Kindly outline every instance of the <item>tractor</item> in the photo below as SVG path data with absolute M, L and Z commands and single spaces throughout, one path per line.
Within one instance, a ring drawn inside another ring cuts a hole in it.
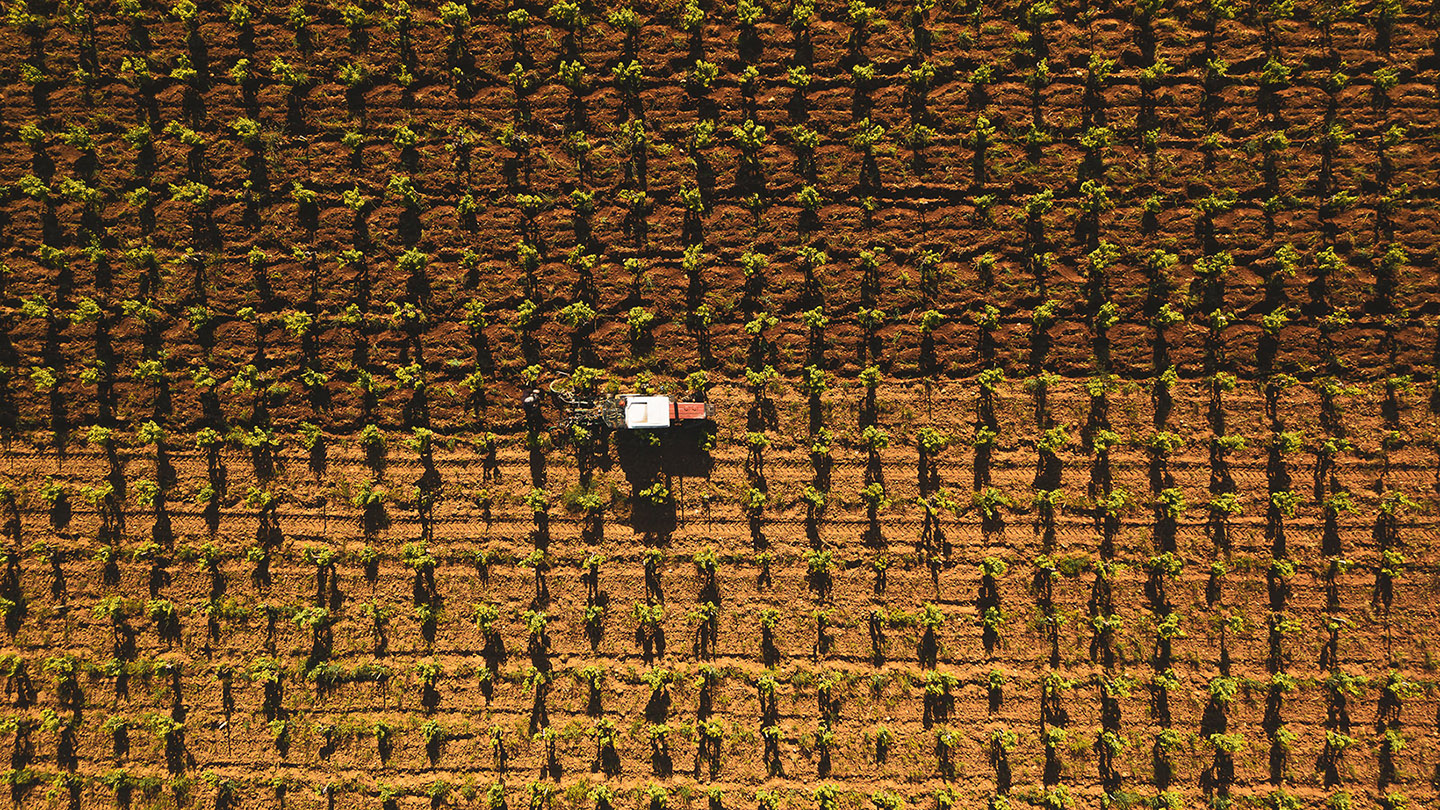
M 573 426 L 594 430 L 649 430 L 712 422 L 714 418 L 714 404 L 707 401 L 693 402 L 678 401 L 663 395 L 621 394 L 600 398 L 581 397 L 574 393 L 569 376 L 551 381 L 548 390 L 554 405 L 562 415 L 557 427 L 564 431 Z M 546 392 L 537 388 L 529 391 L 521 402 L 527 413 L 538 417 Z

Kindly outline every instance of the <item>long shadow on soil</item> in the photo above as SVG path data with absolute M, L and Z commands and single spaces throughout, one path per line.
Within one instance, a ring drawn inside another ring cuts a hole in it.
M 648 537 L 664 538 L 673 532 L 683 516 L 677 508 L 686 478 L 709 478 L 713 468 L 712 448 L 714 425 L 675 426 L 665 431 L 617 431 L 616 436 L 617 458 L 631 488 L 632 507 L 630 521 L 634 531 Z

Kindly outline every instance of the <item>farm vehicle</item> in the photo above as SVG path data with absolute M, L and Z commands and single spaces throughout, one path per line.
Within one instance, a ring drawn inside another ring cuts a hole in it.
M 576 426 L 592 430 L 653 430 L 685 425 L 703 425 L 714 421 L 714 404 L 707 401 L 681 401 L 662 395 L 625 393 L 600 397 L 577 396 L 567 375 L 552 381 L 548 387 L 549 397 L 561 416 L 557 426 L 563 430 Z M 547 391 L 538 388 L 528 391 L 522 401 L 527 414 L 539 416 Z

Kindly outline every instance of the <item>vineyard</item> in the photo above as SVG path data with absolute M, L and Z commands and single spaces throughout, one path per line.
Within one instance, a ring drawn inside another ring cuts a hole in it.
M 1150 808 L 1425 808 L 1440 804 L 1440 413 L 1437 255 L 1440 4 L 1386 0 L 487 0 L 413 6 L 406 0 L 8 0 L 0 48 L 0 732 L 0 778 L 15 806 L 68 808 L 608 810 L 898 810 Z M 714 425 L 610 432 L 559 426 L 555 409 L 522 410 L 521 393 L 566 375 L 578 394 L 654 393 L 714 403 Z

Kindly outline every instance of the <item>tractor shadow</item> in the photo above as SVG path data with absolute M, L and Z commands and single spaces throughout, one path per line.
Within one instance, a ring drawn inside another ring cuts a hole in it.
M 630 525 L 635 532 L 648 538 L 665 539 L 672 533 L 683 519 L 682 496 L 686 478 L 710 478 L 714 464 L 712 450 L 715 439 L 715 426 L 711 424 L 673 426 L 663 430 L 619 430 L 614 432 L 617 461 L 630 487 Z

